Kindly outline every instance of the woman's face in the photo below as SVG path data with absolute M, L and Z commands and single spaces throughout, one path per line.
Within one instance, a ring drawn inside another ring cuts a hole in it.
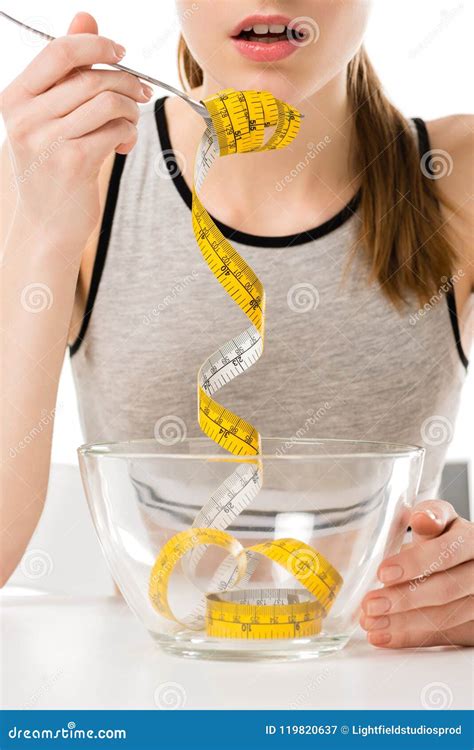
M 195 0 L 177 0 L 177 8 L 184 37 L 193 56 L 202 68 L 213 91 L 226 88 L 271 90 L 274 95 L 293 104 L 318 91 L 344 69 L 361 44 L 369 12 L 370 0 Z

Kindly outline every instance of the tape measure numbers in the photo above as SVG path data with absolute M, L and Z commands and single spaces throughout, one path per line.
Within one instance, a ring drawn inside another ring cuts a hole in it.
M 274 589 L 254 589 L 256 590 L 232 591 L 207 595 L 206 631 L 209 636 L 225 638 L 266 639 L 284 639 L 314 636 L 320 632 L 322 624 L 322 612 L 319 603 L 307 594 L 297 589 L 280 589 L 276 595 Z
M 343 583 L 341 576 L 322 555 L 308 545 L 295 539 L 277 539 L 245 548 L 226 529 L 253 501 L 263 484 L 260 434 L 254 426 L 212 398 L 219 389 L 253 365 L 263 353 L 265 317 L 265 291 L 257 275 L 220 231 L 199 199 L 198 192 L 216 159 L 229 154 L 266 151 L 283 148 L 292 142 L 298 133 L 301 116 L 296 109 L 265 92 L 227 89 L 203 101 L 209 115 L 196 157 L 192 201 L 192 222 L 194 234 L 204 259 L 217 280 L 246 316 L 250 326 L 215 351 L 200 367 L 197 380 L 198 421 L 203 432 L 231 454 L 245 458 L 216 490 L 198 513 L 191 528 L 174 536 L 164 545 L 155 562 L 150 576 L 149 593 L 152 604 L 161 615 L 194 629 L 206 629 L 207 635 L 225 638 L 293 638 L 317 635 Z M 210 545 L 218 545 L 229 554 L 218 567 L 209 584 L 209 592 L 197 607 L 185 617 L 178 619 L 169 605 L 168 592 L 172 572 L 180 562 L 188 578 L 195 576 L 199 562 Z M 263 556 L 282 567 L 301 585 L 301 589 L 245 589 Z M 265 143 L 265 129 L 275 128 Z
M 311 627 L 308 623 L 314 620 L 314 627 L 320 627 L 320 621 L 329 611 L 342 584 L 342 578 L 324 557 L 310 546 L 296 539 L 286 538 L 265 542 L 244 548 L 238 540 L 227 532 L 211 528 L 191 528 L 175 535 L 163 546 L 154 564 L 150 578 L 149 595 L 155 609 L 165 616 L 191 628 L 200 629 L 204 621 L 204 607 L 206 607 L 206 626 L 208 634 L 243 633 L 247 638 L 251 637 L 249 629 L 238 630 L 242 623 L 266 626 L 275 625 L 274 636 L 263 636 L 262 632 L 270 633 L 271 628 L 254 628 L 253 633 L 260 633 L 259 637 L 295 637 L 306 635 Z M 229 591 L 207 595 L 196 609 L 185 618 L 179 619 L 171 609 L 168 599 L 168 592 L 171 576 L 178 563 L 189 553 L 198 547 L 215 545 L 224 549 L 231 556 L 232 566 L 225 560 L 226 572 L 224 590 L 234 586 L 244 579 L 248 571 L 248 561 L 262 556 L 284 568 L 303 588 L 292 591 L 293 597 L 303 597 L 302 601 L 298 598 L 290 602 L 287 598 L 289 590 L 267 589 L 263 602 L 254 589 Z M 290 631 L 292 623 L 304 624 L 304 628 L 297 635 L 285 636 L 275 634 Z M 272 624 L 272 606 L 278 606 L 278 621 Z

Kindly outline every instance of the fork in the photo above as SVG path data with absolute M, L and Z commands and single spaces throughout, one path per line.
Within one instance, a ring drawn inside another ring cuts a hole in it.
M 141 80 L 145 81 L 168 91 L 183 99 L 200 115 L 205 119 L 209 119 L 209 114 L 203 104 L 193 99 L 186 93 L 177 89 L 171 85 L 120 64 L 111 64 L 108 66 L 130 74 Z M 0 16 L 37 35 L 48 41 L 52 41 L 56 38 L 48 34 L 26 24 L 0 10 Z

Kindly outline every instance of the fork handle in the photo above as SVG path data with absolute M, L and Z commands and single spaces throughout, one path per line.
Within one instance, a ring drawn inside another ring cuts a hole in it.
M 110 67 L 117 69 L 132 75 L 142 80 L 157 86 L 170 92 L 181 98 L 185 101 L 199 114 L 204 117 L 208 116 L 207 111 L 203 105 L 189 97 L 186 93 L 179 90 L 172 86 L 152 77 L 132 69 L 120 64 L 110 64 Z M 35 34 L 48 41 L 52 41 L 57 38 L 24 23 L 4 12 L 0 10 L 0 15 L 19 26 Z

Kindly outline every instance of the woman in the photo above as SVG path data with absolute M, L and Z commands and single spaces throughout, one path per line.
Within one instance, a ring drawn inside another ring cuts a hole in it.
M 467 365 L 466 325 L 473 276 L 469 245 L 470 135 L 473 120 L 460 115 L 427 123 L 406 120 L 385 97 L 362 45 L 369 10 L 367 2 L 278 1 L 278 12 L 263 2 L 222 3 L 209 0 L 197 3 L 177 2 L 183 34 L 180 46 L 181 76 L 196 100 L 225 88 L 266 89 L 305 113 L 298 139 L 282 151 L 218 160 L 201 192 L 202 202 L 262 280 L 268 299 L 265 357 L 258 364 L 226 387 L 225 403 L 254 423 L 263 435 L 296 434 L 311 412 L 317 415 L 311 436 L 343 437 L 423 444 L 428 449 L 418 503 L 410 518 L 414 541 L 379 567 L 382 588 L 371 592 L 363 600 L 361 622 L 372 645 L 390 648 L 474 643 L 472 524 L 458 517 L 449 503 L 435 499 L 448 439 L 439 439 L 439 428 L 451 430 Z M 43 414 L 53 414 L 65 346 L 69 344 L 86 440 L 118 440 L 157 435 L 169 417 L 192 435 L 200 434 L 195 415 L 195 375 L 204 357 L 242 328 L 242 318 L 204 266 L 191 231 L 190 202 L 194 154 L 203 129 L 202 119 L 178 98 L 161 98 L 139 119 L 138 103 L 149 101 L 153 92 L 134 78 L 114 70 L 90 70 L 91 64 L 120 62 L 126 51 L 116 43 L 100 36 L 93 17 L 81 12 L 74 18 L 67 36 L 50 43 L 1 96 L 8 137 L 3 169 L 12 188 L 4 197 L 3 224 L 6 333 L 3 343 L 8 444 L 16 446 Z M 42 510 L 48 479 L 52 419 L 25 450 L 7 453 L 3 467 L 1 576 L 6 581 L 20 560 Z M 42 315 L 31 315 L 33 292 L 43 294 Z M 46 154 L 39 169 L 31 169 L 40 152 Z

